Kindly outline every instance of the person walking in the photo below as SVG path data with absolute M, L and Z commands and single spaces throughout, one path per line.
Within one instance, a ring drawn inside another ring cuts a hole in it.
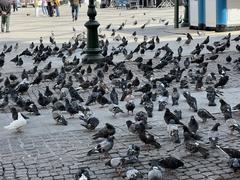
M 47 0 L 48 10 L 48 15 L 51 17 L 53 17 L 53 12 L 54 14 L 53 9 L 53 4 L 52 0 Z
M 48 15 L 47 5 L 47 1 L 46 0 L 42 0 L 42 11 L 43 15 Z
M 2 16 L 1 21 L 1 32 L 4 32 L 5 28 L 6 25 L 6 31 L 7 33 L 11 31 L 9 29 L 10 23 L 11 7 L 11 2 L 7 0 L 1 0 L 0 3 L 0 16 Z
M 18 11 L 17 2 L 17 0 L 13 0 L 12 3 L 13 8 L 13 12 Z
M 54 0 L 54 4 L 56 13 L 56 17 L 60 17 L 60 13 L 59 9 L 60 5 L 60 0 Z
M 40 16 L 39 15 L 39 0 L 34 0 L 35 14 L 36 17 Z
M 76 21 L 78 18 L 79 8 L 81 5 L 81 0 L 70 0 L 70 4 L 72 9 L 72 17 L 73 21 Z

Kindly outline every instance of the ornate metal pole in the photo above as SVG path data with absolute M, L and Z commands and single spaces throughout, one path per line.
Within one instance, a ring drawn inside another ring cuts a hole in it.
M 189 0 L 184 0 L 183 3 L 184 1 L 184 6 L 185 10 L 184 13 L 184 17 L 183 22 L 181 26 L 184 27 L 188 27 L 189 25 Z
M 104 58 L 101 53 L 101 49 L 99 47 L 98 32 L 97 28 L 98 28 L 100 24 L 95 20 L 95 18 L 97 14 L 94 3 L 94 0 L 89 0 L 88 10 L 87 14 L 89 18 L 89 19 L 85 24 L 86 29 L 87 27 L 87 46 L 85 50 L 86 54 L 82 60 L 82 63 L 86 64 L 90 64 L 97 63 L 103 60 Z
M 179 28 L 179 0 L 175 0 L 174 11 L 174 28 Z

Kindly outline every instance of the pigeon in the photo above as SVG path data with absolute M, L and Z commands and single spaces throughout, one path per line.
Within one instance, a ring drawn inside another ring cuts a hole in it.
M 117 106 L 114 106 L 109 108 L 110 112 L 112 112 L 114 117 L 119 113 L 124 113 L 124 112 L 121 108 Z
M 209 137 L 210 147 L 212 148 L 216 148 L 216 146 L 218 143 L 219 137 L 218 128 L 220 125 L 220 123 L 216 123 L 212 128 L 209 133 Z
M 92 137 L 94 140 L 100 138 L 107 138 L 114 135 L 116 131 L 114 126 L 108 123 L 106 123 L 104 127 L 99 130 L 97 130 L 99 131 L 92 136 Z
M 240 103 L 232 107 L 233 110 L 240 110 Z
M 46 97 L 50 97 L 54 94 L 53 93 L 50 89 L 49 86 L 46 86 L 46 88 L 44 94 Z
M 223 152 L 223 153 L 228 155 L 230 159 L 231 158 L 240 158 L 240 151 L 236 149 L 232 148 L 225 148 L 218 145 L 215 146 Z
M 79 111 L 78 107 L 73 106 L 73 103 L 72 105 L 66 97 L 65 102 L 65 107 L 66 111 L 71 115 L 69 116 L 73 116 L 73 115 L 78 113 Z
M 146 111 L 149 118 L 153 117 L 153 111 L 154 105 L 152 101 L 150 100 L 146 101 L 148 102 L 144 102 L 144 108 Z
M 94 130 L 99 124 L 99 119 L 95 117 L 91 117 L 87 118 L 83 116 L 78 117 L 80 118 L 81 122 L 80 124 L 84 127 L 89 130 Z
M 231 63 L 232 59 L 232 57 L 230 55 L 226 57 L 226 61 L 227 63 Z
M 27 122 L 25 118 L 24 118 L 20 112 L 18 112 L 18 117 L 17 119 L 12 121 L 9 125 L 5 126 L 4 125 L 4 129 L 11 130 L 16 130 L 17 132 L 21 132 L 22 129 L 24 129 L 22 128 L 26 126 Z
M 51 99 L 50 99 L 42 94 L 40 91 L 39 93 L 38 101 L 39 105 L 40 105 L 44 107 L 51 103 Z
M 140 151 L 140 147 L 134 144 L 132 144 L 128 146 L 128 148 L 126 156 L 126 163 L 130 164 L 131 163 L 139 162 L 138 157 L 139 159 Z
M 183 167 L 184 166 L 184 162 L 172 156 L 167 156 L 169 157 L 160 158 L 162 159 L 158 160 L 158 165 L 164 168 L 168 169 L 172 169 L 172 170 L 176 169 L 180 167 Z
M 152 165 L 151 169 L 148 173 L 148 180 L 163 180 L 163 174 L 162 169 L 158 166 Z
M 179 118 L 167 108 L 166 109 L 164 116 L 164 119 L 166 123 L 166 124 L 170 124 L 170 120 L 171 122 L 171 124 L 176 124 L 183 125 L 183 123 L 179 121 Z
M 91 156 L 92 154 L 99 153 L 107 155 L 109 151 L 113 148 L 114 142 L 114 136 L 111 136 L 105 139 L 92 149 L 89 152 L 88 150 L 87 156 Z
M 79 101 L 80 103 L 85 101 L 83 99 L 77 91 L 78 90 L 74 89 L 71 85 L 71 87 L 69 87 L 69 93 L 71 97 L 72 98 Z
M 63 115 L 61 115 L 55 111 L 53 111 L 52 114 L 53 119 L 55 120 L 57 125 L 63 125 L 67 126 L 68 124 L 68 123 Z
M 190 131 L 196 134 L 196 133 L 199 128 L 198 122 L 196 120 L 194 116 L 191 116 L 190 120 L 188 124 L 188 127 Z
M 186 100 L 188 104 L 190 107 L 191 108 L 195 111 L 193 112 L 197 112 L 197 108 L 198 110 L 197 106 L 197 102 L 196 98 L 192 96 L 189 94 L 186 96 Z
M 221 76 L 219 80 L 214 86 L 216 88 L 220 86 L 223 88 L 227 83 L 229 79 L 229 76 Z
M 200 144 L 196 142 L 194 143 L 190 142 L 186 142 L 185 145 L 186 150 L 187 150 L 191 153 L 197 153 L 197 152 L 201 153 L 204 159 L 205 159 L 209 156 L 209 152 L 208 149 L 207 149 Z
M 207 38 L 200 44 L 205 45 L 209 43 L 209 39 L 210 37 L 208 35 Z
M 76 174 L 75 175 L 75 180 L 91 180 L 90 175 L 86 168 L 80 168 Z
M 180 97 L 180 95 L 177 89 L 178 88 L 173 88 L 172 99 L 172 106 L 177 105 L 178 105 L 178 101 Z
M 126 171 L 126 175 L 125 176 L 124 175 L 125 179 L 130 180 L 142 180 L 143 178 L 143 176 L 141 172 L 134 168 L 131 168 Z
M 131 100 L 127 102 L 125 106 L 127 110 L 127 111 L 129 115 L 129 111 L 131 111 L 133 115 L 133 112 L 135 108 L 135 106 L 134 101 L 131 101 Z
M 105 166 L 109 166 L 110 167 L 115 168 L 115 169 L 119 176 L 121 174 L 122 168 L 122 167 L 126 161 L 126 159 L 121 157 L 116 157 L 114 158 L 113 158 L 109 160 L 105 163 Z
M 109 100 L 104 96 L 103 96 L 101 92 L 97 97 L 96 100 L 101 106 L 102 104 L 102 107 L 107 104 L 111 104 L 110 100 Z
M 203 108 L 202 108 L 198 110 L 197 112 L 198 116 L 203 120 L 204 124 L 207 120 L 208 119 L 216 120 L 216 119 L 210 112 Z
M 8 105 L 9 101 L 8 95 L 6 95 L 3 97 L 4 98 L 0 100 L 0 109 L 3 109 Z
M 171 121 L 170 124 L 167 125 L 167 131 L 172 142 L 176 143 L 180 143 L 179 132 L 178 126 L 175 124 L 171 124 Z
M 113 104 L 118 105 L 118 95 L 115 88 L 113 87 L 111 92 L 110 93 L 110 100 L 111 100 Z
M 139 123 L 137 122 L 135 123 L 130 120 L 127 120 L 126 123 L 127 127 L 129 131 L 130 132 L 134 134 L 137 134 L 140 127 Z
M 234 171 L 235 173 L 240 167 L 240 159 L 238 158 L 230 158 L 228 163 L 230 166 Z
M 185 142 L 199 140 L 201 139 L 201 137 L 194 133 L 189 130 L 187 126 L 183 125 L 184 134 L 183 132 L 184 136 L 184 140 Z
M 140 123 L 140 128 L 138 130 L 140 140 L 146 145 L 152 145 L 156 148 L 158 149 L 161 148 L 161 145 L 156 141 L 154 136 L 151 134 L 147 132 L 146 133 L 145 127 L 144 125 Z
M 224 116 L 225 120 L 232 118 L 232 113 L 231 106 L 228 104 L 222 99 L 220 99 L 219 102 L 221 103 L 220 108 L 220 109 Z

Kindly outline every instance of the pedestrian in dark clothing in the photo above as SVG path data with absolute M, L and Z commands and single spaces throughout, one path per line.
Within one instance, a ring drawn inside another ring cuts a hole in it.
M 18 11 L 17 2 L 17 0 L 13 0 L 12 3 L 13 8 L 13 12 Z
M 81 0 L 70 0 L 70 2 L 72 9 L 72 17 L 73 21 L 76 21 L 78 18 L 79 8 L 81 5 Z
M 5 28 L 6 25 L 6 32 L 10 32 L 9 29 L 10 20 L 11 8 L 11 2 L 7 0 L 0 0 L 0 16 L 2 16 L 1 25 L 1 31 L 4 32 Z
M 53 17 L 54 12 L 53 7 L 54 4 L 52 0 L 47 0 L 48 10 L 48 15 L 51 17 Z

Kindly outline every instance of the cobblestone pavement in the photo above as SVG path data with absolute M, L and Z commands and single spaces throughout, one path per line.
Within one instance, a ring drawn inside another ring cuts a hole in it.
M 2 128 L 0 130 L 0 180 L 18 179 L 21 180 L 29 179 L 33 180 L 44 179 L 61 179 L 72 180 L 79 167 L 89 167 L 91 178 L 108 180 L 113 179 L 123 179 L 115 173 L 114 169 L 104 166 L 106 160 L 99 159 L 99 155 L 86 156 L 87 151 L 96 145 L 98 141 L 93 141 L 91 137 L 96 131 L 90 132 L 82 128 L 78 118 L 68 119 L 69 125 L 65 127 L 55 125 L 52 119 L 50 109 L 41 109 L 41 116 L 38 117 L 27 114 L 30 118 L 27 125 L 23 133 L 8 132 Z M 223 153 L 216 149 L 210 149 L 210 157 L 204 160 L 200 154 L 189 155 L 185 152 L 182 144 L 178 145 L 171 143 L 167 134 L 166 127 L 163 117 L 163 112 L 157 111 L 157 101 L 154 104 L 154 117 L 149 119 L 149 124 L 154 127 L 150 132 L 155 135 L 162 146 L 159 150 L 153 149 L 147 151 L 143 146 L 138 137 L 129 133 L 126 128 L 125 122 L 129 119 L 134 119 L 132 115 L 123 114 L 113 118 L 107 107 L 101 108 L 97 105 L 90 106 L 93 112 L 100 120 L 99 129 L 107 122 L 114 124 L 117 130 L 115 142 L 114 146 L 110 153 L 112 157 L 122 156 L 126 154 L 128 146 L 133 143 L 141 147 L 140 162 L 132 165 L 144 174 L 145 179 L 149 169 L 148 160 L 164 157 L 168 155 L 172 155 L 177 157 L 184 161 L 185 166 L 171 172 L 165 171 L 164 179 L 170 180 L 179 179 L 202 179 L 207 180 L 224 179 L 235 180 L 240 179 L 240 173 L 232 171 L 227 164 L 228 160 Z M 70 17 L 67 6 L 61 8 L 62 17 L 50 19 L 46 17 L 42 17 L 36 18 L 31 15 L 27 18 L 25 14 L 34 12 L 32 8 L 22 9 L 17 14 L 13 14 L 12 19 L 12 32 L 9 34 L 1 34 L 0 46 L 6 42 L 8 45 L 16 42 L 20 42 L 21 46 L 18 51 L 7 56 L 7 60 L 9 60 L 28 46 L 31 41 L 38 42 L 39 35 L 47 39 L 53 29 L 59 42 L 68 41 L 72 35 L 72 26 L 75 26 L 79 32 L 84 30 L 83 24 L 87 19 L 84 15 L 86 12 L 86 7 L 82 7 L 80 17 L 83 17 L 78 24 L 69 22 Z M 133 20 L 129 18 L 133 15 L 139 16 L 139 24 L 143 24 L 152 17 L 157 18 L 167 18 L 171 19 L 173 16 L 173 9 L 162 10 L 156 9 L 146 9 L 126 11 L 127 10 L 100 9 L 98 18 L 102 25 L 101 27 L 106 36 L 110 35 L 111 31 L 105 31 L 104 28 L 108 23 L 114 23 L 115 27 L 126 19 L 131 23 Z M 178 35 L 166 32 L 166 31 L 177 32 L 182 32 L 189 31 L 185 29 L 175 30 L 171 27 L 158 26 L 158 23 L 154 22 L 151 26 L 147 27 L 147 31 L 137 30 L 141 39 L 145 34 L 151 36 L 155 35 L 159 33 L 161 40 L 159 47 L 168 42 L 171 48 L 176 51 L 179 45 L 174 41 Z M 239 134 L 229 135 L 222 114 L 219 113 L 219 102 L 216 107 L 206 107 L 217 117 L 217 121 L 221 123 L 219 130 L 220 134 L 219 140 L 219 144 L 227 148 L 227 146 L 239 149 L 240 145 L 239 138 Z M 224 99 L 232 105 L 240 103 L 239 90 L 240 81 L 238 72 L 232 71 L 230 81 L 222 91 L 224 92 Z M 15 68 L 15 65 L 8 62 L 3 70 L 1 70 L 3 77 L 12 73 L 19 75 L 24 68 L 28 69 L 32 68 L 32 60 L 29 58 L 25 58 L 23 68 Z M 183 111 L 183 118 L 182 122 L 186 124 L 189 120 L 192 114 L 199 120 L 196 114 L 191 111 L 181 95 L 180 102 L 180 105 L 175 108 Z M 199 135 L 204 137 L 203 142 L 208 145 L 208 132 L 215 123 L 215 121 L 209 120 L 206 124 L 200 123 L 200 128 Z M 199 107 L 205 107 L 207 106 L 206 93 L 203 91 L 194 92 L 194 87 L 191 87 L 192 94 L 197 98 Z M 227 55 L 231 54 L 233 59 L 237 59 L 239 55 L 236 51 L 234 45 L 229 48 L 227 53 L 221 55 L 218 61 L 231 69 L 231 64 L 227 64 L 223 61 Z M 194 36 L 193 45 L 189 48 L 184 48 L 184 56 L 189 55 L 195 45 L 203 40 L 207 36 L 199 37 L 198 38 L 195 31 L 190 31 Z M 7 109 L 0 112 L 0 128 L 12 121 Z M 50 82 L 45 82 L 40 86 L 34 86 L 29 93 L 31 99 L 36 100 L 36 94 L 38 90 L 43 91 L 46 84 L 52 87 Z M 61 60 L 51 56 L 46 62 L 40 64 L 39 69 L 42 69 L 49 61 L 53 61 L 53 67 L 61 67 Z M 130 25 L 120 33 L 129 38 L 135 27 Z M 133 63 L 127 62 L 127 66 L 133 70 L 135 76 L 142 76 Z M 139 103 L 140 94 L 135 94 L 136 98 L 136 108 L 135 113 L 144 109 Z M 209 67 L 209 71 L 216 71 L 216 62 L 210 62 Z M 207 32 L 212 36 L 212 39 L 220 39 L 224 34 L 215 34 Z M 145 61 L 152 57 L 153 52 L 147 52 L 144 56 Z M 166 72 L 158 71 L 155 76 L 161 76 Z M 135 47 L 134 43 L 130 41 L 129 50 Z M 120 55 L 114 61 L 121 61 L 124 57 Z M 239 114 L 235 111 L 234 118 L 239 120 Z M 82 94 L 85 100 L 89 92 L 83 92 Z M 125 103 L 120 102 L 120 106 L 124 109 Z M 168 71 L 173 67 L 171 65 L 165 69 Z M 110 39 L 110 42 L 114 45 L 118 44 Z M 26 20 L 31 25 L 25 26 Z M 50 27 L 55 22 L 56 27 Z M 176 107 L 168 107 L 172 110 Z M 181 139 L 184 138 L 181 131 Z M 68 113 L 63 115 L 68 117 Z M 233 32 L 234 35 L 239 32 Z M 146 11 L 146 15 L 142 14 Z M 127 165 L 124 170 L 128 168 Z

